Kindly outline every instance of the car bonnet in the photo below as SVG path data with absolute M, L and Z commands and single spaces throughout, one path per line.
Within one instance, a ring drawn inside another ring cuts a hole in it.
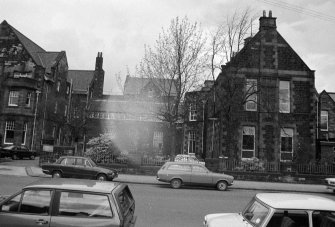
M 245 227 L 252 226 L 245 220 L 244 220 L 243 216 L 237 213 L 218 213 L 214 214 L 210 214 L 206 215 L 207 225 L 210 227 L 220 227 L 224 226 L 235 227 Z

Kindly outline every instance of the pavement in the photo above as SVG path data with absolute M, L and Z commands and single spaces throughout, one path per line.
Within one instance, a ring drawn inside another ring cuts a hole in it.
M 331 191 L 327 190 L 325 185 L 304 184 L 290 183 L 268 182 L 244 181 L 239 180 L 235 180 L 233 186 L 229 187 L 232 189 L 258 190 L 267 191 L 299 192 L 306 193 L 326 193 Z M 41 168 L 36 166 L 18 166 L 4 165 L 0 165 L 0 175 L 26 176 L 37 177 L 44 177 L 48 178 L 50 176 L 43 173 Z M 167 184 L 165 183 L 157 181 L 156 176 L 122 174 L 119 174 L 118 178 L 114 179 L 114 181 L 118 182 L 138 184 L 148 184 L 152 185 Z

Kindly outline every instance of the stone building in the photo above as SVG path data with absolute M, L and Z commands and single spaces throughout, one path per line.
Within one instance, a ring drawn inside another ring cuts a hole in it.
M 39 150 L 41 143 L 45 140 L 50 140 L 55 144 L 61 144 L 66 143 L 66 125 L 65 125 L 68 108 L 69 96 L 69 85 L 66 80 L 68 67 L 66 55 L 65 51 L 54 52 L 46 51 L 21 33 L 5 21 L 0 24 L 0 84 L 1 88 L 0 97 L 0 131 L 1 145 L 24 145 L 34 150 Z
M 318 110 L 319 112 L 318 124 L 317 139 L 317 150 L 318 158 L 321 163 L 335 164 L 335 93 L 323 91 L 319 94 Z
M 209 100 L 208 119 L 213 119 L 206 129 L 206 156 L 215 158 L 222 156 L 235 160 L 249 160 L 255 157 L 261 160 L 272 162 L 307 162 L 316 160 L 315 144 L 317 123 L 316 96 L 314 71 L 310 69 L 280 34 L 277 29 L 276 20 L 270 11 L 268 16 L 264 13 L 259 20 L 259 31 L 252 37 L 246 39 L 244 47 L 224 66 L 215 83 L 214 88 L 216 99 L 213 106 L 213 100 Z

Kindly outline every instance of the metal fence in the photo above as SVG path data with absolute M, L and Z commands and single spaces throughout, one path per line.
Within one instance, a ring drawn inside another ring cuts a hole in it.
M 224 171 L 235 171 L 240 172 L 244 171 L 265 172 L 294 172 L 300 174 L 314 174 L 331 175 L 335 175 L 335 164 L 301 164 L 297 163 L 275 162 L 249 162 L 234 160 L 221 160 L 219 163 L 219 170 Z

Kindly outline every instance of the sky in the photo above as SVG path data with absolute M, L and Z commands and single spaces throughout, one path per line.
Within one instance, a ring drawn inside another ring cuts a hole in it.
M 135 68 L 143 58 L 145 45 L 153 46 L 163 28 L 168 28 L 172 19 L 187 16 L 191 22 L 198 22 L 205 31 L 214 28 L 235 12 L 250 7 L 253 13 L 259 18 L 264 10 L 272 10 L 272 15 L 277 18 L 277 30 L 310 68 L 315 71 L 315 82 L 317 91 L 335 92 L 335 0 L 193 0 L 0 0 L 0 23 L 4 20 L 47 51 L 66 51 L 69 69 L 94 70 L 97 53 L 102 51 L 104 60 L 105 79 L 104 94 L 120 93 L 115 77 L 118 72 L 124 80 L 128 72 L 133 76 L 136 76 Z M 258 19 L 253 29 L 253 33 L 258 32 Z

